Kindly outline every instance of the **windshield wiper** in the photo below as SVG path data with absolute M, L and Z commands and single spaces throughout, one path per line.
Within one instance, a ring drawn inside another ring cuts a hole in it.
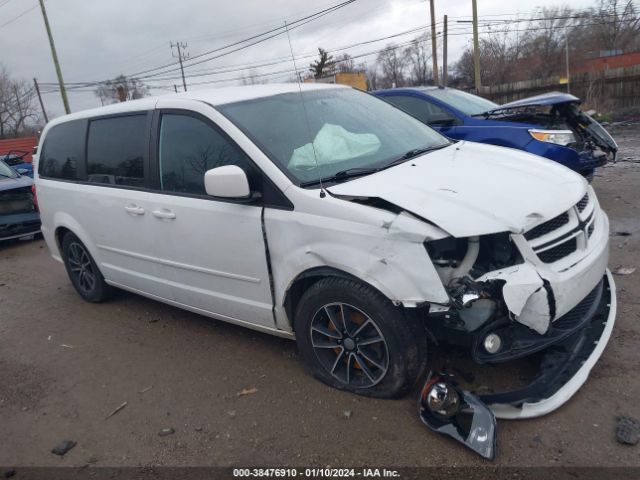
M 409 150 L 400 157 L 381 167 L 372 168 L 364 167 L 356 167 L 342 170 L 330 176 L 320 178 L 322 179 L 309 181 L 301 183 L 300 186 L 303 187 L 314 185 L 325 182 L 332 182 L 344 180 L 355 177 L 367 175 L 381 171 L 405 162 L 410 159 L 425 153 L 443 148 L 451 144 L 447 143 L 445 144 Z
M 318 184 L 324 182 L 332 182 L 352 178 L 359 176 L 368 175 L 379 171 L 386 167 L 371 168 L 361 167 L 354 167 L 356 168 L 351 168 L 340 171 L 330 176 L 320 178 L 320 179 L 304 182 L 299 185 L 302 187 L 309 186 Z

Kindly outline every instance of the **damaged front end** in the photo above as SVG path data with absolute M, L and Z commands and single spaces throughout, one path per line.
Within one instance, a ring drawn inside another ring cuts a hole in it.
M 535 225 L 521 233 L 505 233 L 463 238 L 449 237 L 424 244 L 451 299 L 449 306 L 431 304 L 426 327 L 438 341 L 465 347 L 477 364 L 499 364 L 535 354 L 539 360 L 538 372 L 530 383 L 505 392 L 477 395 L 473 391 L 463 392 L 467 404 L 487 405 L 497 418 L 525 418 L 543 415 L 561 406 L 580 388 L 608 342 L 615 319 L 616 302 L 614 280 L 606 268 L 608 260 L 608 220 L 597 204 L 595 196 L 591 189 L 579 203 L 559 216 Z M 450 386 L 459 396 L 462 391 L 449 380 Z M 443 432 L 442 426 L 434 429 Z M 426 423 L 433 428 L 434 422 Z
M 618 145 L 605 128 L 589 115 L 580 109 L 580 100 L 572 95 L 564 94 L 547 94 L 506 104 L 484 114 L 487 119 L 536 125 L 540 128 L 528 130 L 532 137 L 540 142 L 528 146 L 527 151 L 554 159 L 554 155 L 547 145 L 554 144 L 575 150 L 575 161 L 579 165 L 576 169 L 585 174 L 591 174 L 594 169 L 607 163 L 615 161 L 618 149 Z

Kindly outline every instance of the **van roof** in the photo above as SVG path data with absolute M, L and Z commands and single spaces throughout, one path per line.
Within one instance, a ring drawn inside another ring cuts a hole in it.
M 205 102 L 215 106 L 281 94 L 301 91 L 310 91 L 326 89 L 351 88 L 343 85 L 316 83 L 281 83 L 258 85 L 225 87 L 197 90 L 176 94 L 169 94 L 118 103 L 92 109 L 85 110 L 59 117 L 49 123 L 51 125 L 77 119 L 143 110 L 153 109 L 160 98 L 176 98 L 187 99 Z

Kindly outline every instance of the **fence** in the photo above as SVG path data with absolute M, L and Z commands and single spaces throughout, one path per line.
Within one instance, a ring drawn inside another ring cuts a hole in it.
M 640 64 L 635 66 L 597 71 L 575 73 L 571 75 L 570 92 L 583 100 L 586 109 L 594 109 L 600 112 L 611 112 L 621 108 L 636 107 L 640 108 Z M 561 81 L 560 77 L 548 77 L 550 78 L 539 79 L 482 87 L 481 94 L 499 104 L 551 91 L 567 92 L 567 83 Z

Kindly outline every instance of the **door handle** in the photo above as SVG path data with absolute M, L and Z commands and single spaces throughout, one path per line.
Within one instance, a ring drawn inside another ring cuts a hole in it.
M 155 217 L 161 219 L 172 220 L 176 218 L 176 214 L 169 210 L 163 209 L 161 210 L 155 210 L 152 212 Z
M 135 215 L 144 215 L 145 213 L 145 209 L 134 205 L 124 206 L 125 211 L 130 214 Z

